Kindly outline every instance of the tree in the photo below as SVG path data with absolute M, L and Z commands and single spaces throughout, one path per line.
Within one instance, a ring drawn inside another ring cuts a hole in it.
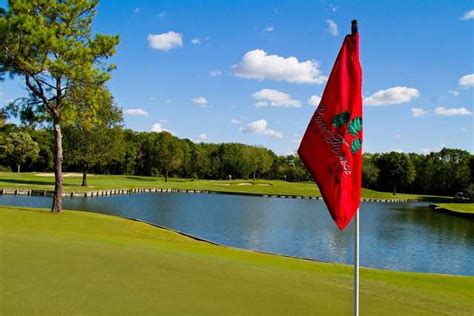
M 54 163 L 53 165 L 54 157 L 54 137 L 50 130 L 44 129 L 38 129 L 36 130 L 30 130 L 30 134 L 33 140 L 38 143 L 39 149 L 39 157 L 35 160 L 31 166 L 32 170 L 37 170 L 50 171 L 54 170 Z
M 432 154 L 432 158 L 435 162 L 436 168 L 435 176 L 437 185 L 437 191 L 446 194 L 453 194 L 459 191 L 462 191 L 466 189 L 471 181 L 470 171 L 470 163 L 471 157 L 470 153 L 464 150 L 443 148 L 440 152 Z
M 139 140 L 136 135 L 137 133 L 131 130 L 126 129 L 122 132 L 123 138 L 122 136 L 123 142 L 121 150 L 123 151 L 123 155 L 118 162 L 118 168 L 117 172 L 120 174 L 125 174 L 132 175 L 136 173 L 136 166 L 138 157 L 139 147 Z
M 269 150 L 263 147 L 252 147 L 254 146 L 248 148 L 248 152 L 245 156 L 249 157 L 251 161 L 250 165 L 253 176 L 253 181 L 257 180 L 256 179 L 257 171 L 261 175 L 267 173 L 271 168 L 273 164 L 273 153 Z
M 192 161 L 192 169 L 194 174 L 199 178 L 208 178 L 210 175 L 211 168 L 210 151 L 210 147 L 205 145 L 196 145 L 193 149 L 191 154 L 192 158 L 191 163 Z
M 29 95 L 20 106 L 25 110 L 29 109 L 36 113 L 44 115 L 53 128 L 55 145 L 54 150 L 54 162 L 55 184 L 53 202 L 51 210 L 56 213 L 62 210 L 62 194 L 63 186 L 62 167 L 63 159 L 62 136 L 62 115 L 64 108 L 64 99 L 68 96 L 71 86 L 76 83 L 89 82 L 103 83 L 109 78 L 109 72 L 114 67 L 101 63 L 102 59 L 113 55 L 119 40 L 118 36 L 110 36 L 98 34 L 92 37 L 91 24 L 96 12 L 97 0 L 69 0 L 65 1 L 49 0 L 38 0 L 34 1 L 22 0 L 9 0 L 8 5 L 8 10 L 0 15 L 0 74 L 8 73 L 12 76 L 20 76 L 24 81 Z
M 407 154 L 395 152 L 391 152 L 382 154 L 376 158 L 375 164 L 380 170 L 379 176 L 380 180 L 391 186 L 392 186 L 394 196 L 396 193 L 397 187 L 406 186 L 413 182 L 415 178 L 416 174 L 415 168 L 410 158 Z
M 33 140 L 29 134 L 25 132 L 19 132 L 15 133 L 12 133 L 7 137 L 6 142 L 5 151 L 7 158 L 13 162 L 17 167 L 17 173 L 20 173 L 20 169 L 21 165 L 25 163 L 28 159 L 33 160 L 38 156 L 39 150 L 38 144 L 35 142 Z
M 0 137 L 0 145 L 3 144 L 4 134 L 3 129 L 5 125 L 6 118 L 6 114 L 4 112 L 2 108 L 0 111 L 0 132 L 1 130 Z
M 112 96 L 108 90 L 102 86 L 97 87 L 92 85 L 77 85 L 72 88 L 66 101 L 68 103 L 64 114 L 65 128 L 64 126 L 66 162 L 79 164 L 82 171 L 82 186 L 87 186 L 87 175 L 90 168 L 100 164 L 104 165 L 116 159 L 120 159 L 123 153 L 121 128 L 122 116 L 121 110 L 114 105 Z
M 6 116 L 2 109 L 1 111 L 0 109 L 0 129 L 2 129 L 3 128 L 5 124 Z M 1 134 L 0 136 L 1 138 Z
M 236 143 L 225 143 L 220 145 L 217 153 L 220 159 L 220 175 L 222 178 L 226 178 L 230 175 L 232 178 L 248 178 L 254 167 L 252 162 L 249 158 L 245 151 L 248 151 L 244 145 Z
M 167 132 L 162 132 L 157 135 L 155 143 L 154 151 L 157 155 L 154 155 L 155 159 L 154 165 L 158 167 L 165 176 L 165 182 L 167 182 L 169 177 L 169 173 L 175 170 L 182 164 L 184 157 L 184 152 L 178 139 L 169 133 Z
M 363 158 L 362 173 L 362 186 L 366 188 L 371 188 L 376 185 L 379 177 L 379 170 L 375 164 L 373 155 L 366 153 L 364 153 L 362 157 Z

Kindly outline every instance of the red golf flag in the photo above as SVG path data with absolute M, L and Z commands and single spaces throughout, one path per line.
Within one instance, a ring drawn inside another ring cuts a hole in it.
M 342 230 L 349 224 L 360 204 L 362 160 L 362 95 L 361 91 L 362 83 L 362 73 L 359 58 L 359 34 L 355 32 L 346 36 L 336 60 L 329 78 L 320 103 L 309 123 L 298 150 L 298 154 L 307 168 L 314 178 L 330 213 L 337 226 Z

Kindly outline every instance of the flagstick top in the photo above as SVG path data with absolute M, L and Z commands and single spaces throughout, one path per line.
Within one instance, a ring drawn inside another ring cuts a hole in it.
M 354 289 L 353 304 L 354 302 L 353 315 L 355 316 L 359 316 L 359 233 L 360 235 L 359 226 L 359 208 L 356 212 L 355 217 L 354 251 Z M 357 20 L 351 20 L 351 35 L 356 35 L 358 32 L 358 27 Z
M 358 33 L 358 26 L 357 19 L 356 21 L 355 19 L 351 21 L 351 34 L 354 35 L 357 33 Z

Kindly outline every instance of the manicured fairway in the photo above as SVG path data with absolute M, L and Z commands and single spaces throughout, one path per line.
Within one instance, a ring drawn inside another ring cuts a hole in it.
M 443 203 L 441 204 L 437 204 L 435 205 L 439 207 L 455 213 L 469 214 L 473 214 L 474 216 L 474 203 Z
M 88 178 L 89 187 L 81 187 L 81 175 L 77 175 L 64 177 L 65 187 L 65 191 L 73 191 L 75 192 L 93 190 L 119 189 L 138 188 L 166 188 L 200 190 L 209 190 L 225 192 L 257 193 L 264 194 L 278 194 L 312 196 L 320 196 L 320 192 L 314 183 L 308 182 L 301 182 L 293 183 L 284 181 L 270 180 L 259 180 L 255 182 L 248 180 L 235 180 L 231 181 L 221 180 L 202 180 L 180 179 L 173 178 L 166 182 L 161 177 L 128 176 L 93 175 Z M 0 188 L 33 189 L 38 189 L 53 190 L 54 180 L 52 175 L 37 173 L 23 173 L 19 175 L 15 173 L 0 172 Z M 401 199 L 405 198 L 410 199 L 436 199 L 440 197 L 410 194 L 397 194 L 395 197 L 392 193 L 380 192 L 366 189 L 362 189 L 362 198 L 392 199 L 396 198 Z
M 69 211 L 59 214 L 27 208 L 0 207 L 0 315 L 61 314 L 67 315 L 76 314 L 94 315 L 111 314 L 154 314 L 163 313 L 186 314 L 299 314 L 350 315 L 352 305 L 351 294 L 352 280 L 350 266 L 313 262 L 222 247 L 196 241 L 173 232 L 132 221 L 98 214 Z M 464 277 L 361 269 L 361 315 L 474 314 L 474 277 Z

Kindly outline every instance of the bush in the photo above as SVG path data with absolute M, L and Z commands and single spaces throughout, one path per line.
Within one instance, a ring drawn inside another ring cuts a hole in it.
M 0 165 L 0 172 L 11 172 L 11 168 L 7 166 L 4 166 Z

